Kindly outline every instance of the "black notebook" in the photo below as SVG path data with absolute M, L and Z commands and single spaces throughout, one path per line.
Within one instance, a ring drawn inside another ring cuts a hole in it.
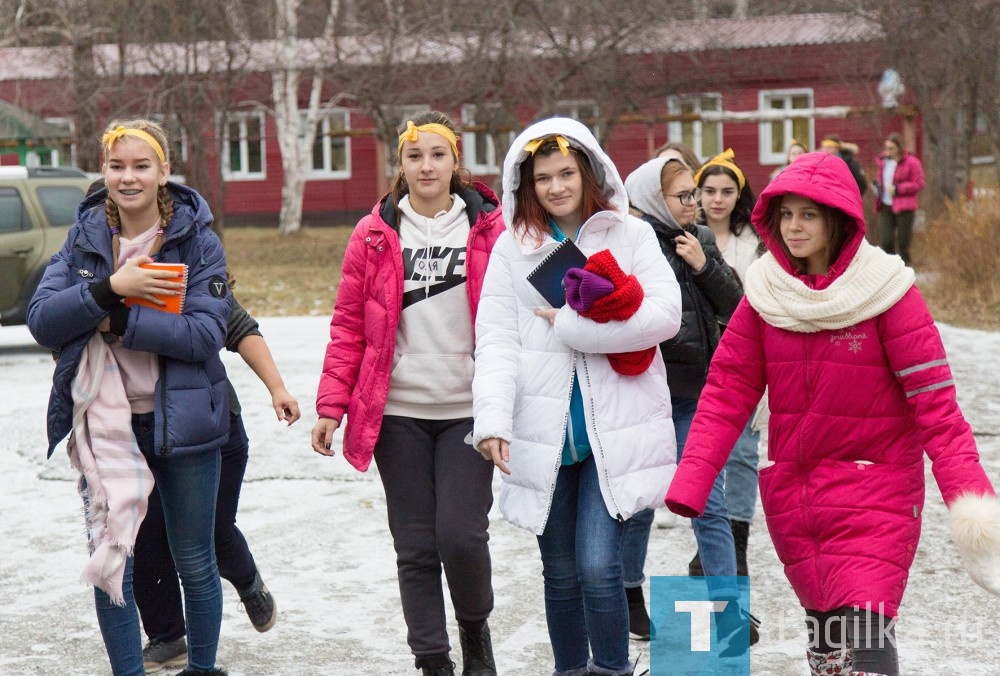
M 527 277 L 528 281 L 532 284 L 552 307 L 559 308 L 566 304 L 565 289 L 563 283 L 564 278 L 568 270 L 572 268 L 582 268 L 586 265 L 587 257 L 575 244 L 572 240 L 567 238 L 545 257 Z

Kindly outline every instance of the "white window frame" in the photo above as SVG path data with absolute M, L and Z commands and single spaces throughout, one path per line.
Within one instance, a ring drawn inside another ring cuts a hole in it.
M 688 122 L 680 121 L 672 121 L 668 123 L 668 138 L 670 142 L 677 142 L 684 143 L 689 146 L 700 160 L 704 161 L 717 154 L 705 150 L 705 139 L 710 135 L 714 135 L 719 153 L 724 149 L 723 122 L 705 122 L 700 119 Z M 710 112 L 722 112 L 722 94 L 715 92 L 704 92 L 669 96 L 667 102 L 669 114 L 680 114 L 683 103 L 694 103 L 694 112 L 699 114 L 703 112 L 702 102 L 706 99 L 714 99 L 716 103 L 716 109 Z M 692 140 L 689 144 L 684 138 L 684 125 L 692 125 Z
M 502 158 L 498 158 L 492 135 L 481 132 L 462 132 L 462 147 L 465 165 L 473 174 L 482 175 L 497 175 L 501 173 Z M 463 126 L 476 125 L 476 114 L 483 106 L 476 104 L 462 105 L 461 113 Z M 478 157 L 478 138 L 481 133 L 484 137 L 486 146 L 485 157 Z M 508 146 L 514 140 L 515 134 L 511 131 L 508 135 Z
M 587 126 L 597 140 L 601 142 L 601 128 L 599 124 L 585 122 L 584 119 L 598 118 L 600 109 L 596 101 L 582 99 L 580 100 L 561 100 L 556 103 L 553 110 L 556 116 L 568 117 L 576 120 Z M 580 109 L 585 107 L 592 109 L 582 116 Z
M 229 181 L 265 180 L 267 176 L 267 162 L 264 113 L 258 111 L 230 111 L 221 115 L 221 122 L 223 141 L 223 148 L 222 159 L 224 180 Z M 259 141 L 261 160 L 261 168 L 259 172 L 246 169 L 234 171 L 230 168 L 229 137 L 229 128 L 231 123 L 240 122 L 240 154 L 245 160 L 242 166 L 248 166 L 250 142 L 246 127 L 246 121 L 252 118 L 258 119 L 260 124 L 260 137 Z
M 69 147 L 69 157 L 65 157 L 65 153 L 62 152 L 62 147 L 50 147 L 48 151 L 51 164 L 43 165 L 41 162 L 41 157 L 37 151 L 27 151 L 25 159 L 25 164 L 30 167 L 43 166 L 76 166 L 76 145 L 70 140 Z M 75 123 L 73 118 L 69 117 L 45 117 L 44 121 L 51 124 L 58 125 L 65 125 L 69 131 L 71 140 L 75 129 Z
M 335 139 L 329 135 L 331 119 L 334 115 L 343 117 L 343 127 L 345 131 L 350 129 L 350 111 L 344 108 L 332 108 L 320 113 L 317 125 L 315 144 L 316 140 L 322 144 L 323 166 L 318 168 L 313 165 L 313 148 L 302 148 L 303 152 L 307 154 L 310 159 L 310 167 L 306 174 L 308 179 L 337 180 L 351 179 L 351 145 L 349 136 L 342 136 Z M 342 143 L 344 147 L 344 166 L 341 170 L 331 168 L 334 149 L 334 144 Z M 300 109 L 300 146 L 303 144 L 307 111 Z
M 783 143 L 780 152 L 772 152 L 772 125 L 774 121 L 764 120 L 759 125 L 759 161 L 761 165 L 783 165 L 787 160 L 787 150 L 792 138 L 809 148 L 814 147 L 815 131 L 815 122 L 814 109 L 815 105 L 814 92 L 813 88 L 796 88 L 792 89 L 761 90 L 758 93 L 758 110 L 763 114 L 767 115 L 775 110 L 770 104 L 773 100 L 782 98 L 786 99 L 789 105 L 784 110 L 793 110 L 790 104 L 793 97 L 800 96 L 808 96 L 808 108 L 794 110 L 801 110 L 802 114 L 786 117 L 782 125 Z M 806 118 L 808 123 L 808 138 L 796 138 L 793 131 L 793 118 Z

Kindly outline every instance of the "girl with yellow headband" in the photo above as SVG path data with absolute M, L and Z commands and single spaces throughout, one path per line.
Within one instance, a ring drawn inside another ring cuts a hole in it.
M 730 148 L 725 152 L 709 160 L 696 175 L 696 181 L 702 192 L 701 201 L 704 224 L 712 230 L 724 259 L 741 281 L 745 279 L 749 266 L 763 254 L 763 247 L 750 221 L 756 198 Z M 754 515 L 757 493 L 758 448 L 762 429 L 766 435 L 767 412 L 766 398 L 739 438 L 725 467 L 725 498 L 735 545 L 738 576 L 748 576 L 747 549 L 750 525 Z M 689 565 L 691 575 L 703 575 L 700 557 L 697 553 Z
M 48 414 L 50 451 L 67 435 L 70 460 L 80 471 L 90 556 L 83 576 L 94 585 L 97 615 L 114 675 L 144 674 L 143 646 L 133 593 L 133 548 L 155 480 L 166 515 L 171 551 L 188 553 L 174 561 L 183 584 L 190 643 L 185 674 L 223 674 L 215 666 L 223 598 L 213 548 L 214 511 L 220 471 L 220 447 L 229 430 L 226 373 L 218 355 L 225 338 L 230 302 L 226 285 L 226 263 L 220 240 L 211 230 L 212 216 L 205 201 L 192 189 L 169 182 L 168 139 L 160 126 L 147 120 L 114 121 L 103 136 L 105 188 L 84 199 L 64 246 L 47 269 L 28 310 L 28 324 L 36 341 L 58 353 Z M 122 302 L 127 297 L 140 297 L 160 305 L 155 296 L 183 295 L 182 314 Z M 187 279 L 173 273 L 138 267 L 149 262 L 186 263 Z
M 487 620 L 494 606 L 487 530 L 492 499 L 492 466 L 482 462 L 466 440 L 472 432 L 473 329 L 490 251 L 504 228 L 497 196 L 485 186 L 463 178 L 454 124 L 442 113 L 428 112 L 403 122 L 398 139 L 399 170 L 390 190 L 358 224 L 347 247 L 317 399 L 318 420 L 312 431 L 312 449 L 325 456 L 334 456 L 333 435 L 347 414 L 342 453 L 349 463 L 364 472 L 374 458 L 385 490 L 390 533 L 397 553 L 398 578 L 409 647 L 424 675 L 447 676 L 455 673 L 450 654 L 441 577 L 443 567 L 459 628 L 464 676 L 492 676 L 497 673 Z

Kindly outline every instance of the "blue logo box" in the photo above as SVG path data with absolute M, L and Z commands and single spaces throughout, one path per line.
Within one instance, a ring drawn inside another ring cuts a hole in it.
M 746 676 L 750 674 L 749 638 L 750 634 L 749 578 L 724 577 L 652 576 L 651 581 L 650 613 L 655 632 L 650 645 L 650 676 Z

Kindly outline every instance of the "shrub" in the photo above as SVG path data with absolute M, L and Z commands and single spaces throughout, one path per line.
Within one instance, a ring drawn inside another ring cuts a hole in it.
M 929 222 L 925 228 L 915 236 L 913 256 L 918 274 L 918 284 L 926 297 L 936 319 L 948 323 L 996 330 L 1000 314 L 1000 268 L 996 260 L 1000 252 L 1000 196 L 990 196 L 971 201 L 962 200 L 947 203 L 939 216 Z

